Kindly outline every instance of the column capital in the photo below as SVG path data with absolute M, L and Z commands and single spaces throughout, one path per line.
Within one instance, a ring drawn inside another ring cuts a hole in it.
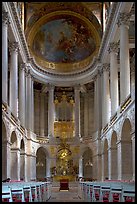
M 48 83 L 47 85 L 48 91 L 54 91 L 55 87 L 54 85 Z
M 10 23 L 9 18 L 8 12 L 4 11 L 2 11 L 2 23 L 6 24 L 7 25 Z
M 123 12 L 119 14 L 118 21 L 117 23 L 118 27 L 122 25 L 124 25 L 129 26 L 130 18 L 131 14 L 129 13 Z
M 31 69 L 27 67 L 25 70 L 26 76 L 30 78 L 32 78 L 32 76 Z
M 11 42 L 9 46 L 10 52 L 17 52 L 18 54 L 19 46 L 18 42 Z
M 109 50 L 108 48 L 109 53 L 113 52 L 118 53 L 119 43 L 117 42 L 113 42 L 109 44 Z
M 107 71 L 111 70 L 110 69 L 110 64 L 109 63 L 106 63 L 102 64 L 102 72 Z
M 79 84 L 77 85 L 75 85 L 74 88 L 75 91 L 80 91 L 81 85 Z
M 92 79 L 93 79 L 94 83 L 97 79 L 98 72 L 95 72 Z
M 20 70 L 26 71 L 26 67 L 27 67 L 26 63 L 22 63 L 21 65 L 20 63 Z

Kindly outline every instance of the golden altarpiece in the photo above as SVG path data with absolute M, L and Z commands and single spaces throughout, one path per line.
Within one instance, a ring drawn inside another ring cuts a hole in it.
M 70 180 L 74 180 L 74 179 L 78 173 L 78 167 L 73 160 L 75 153 L 74 153 L 76 148 L 77 147 L 73 148 L 70 147 L 70 143 L 73 139 L 75 136 L 75 131 L 74 126 L 75 120 L 74 115 L 75 105 L 74 101 L 73 96 L 69 96 L 64 90 L 61 95 L 55 95 L 55 101 L 54 99 L 55 108 L 55 112 L 54 131 L 54 137 L 58 139 L 60 142 L 57 148 L 56 163 L 56 167 L 52 167 L 51 169 L 51 173 L 54 178 L 54 180 L 59 180 L 62 178 L 67 178 Z

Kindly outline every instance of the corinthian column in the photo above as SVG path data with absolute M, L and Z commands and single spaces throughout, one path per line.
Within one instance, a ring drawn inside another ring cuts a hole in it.
M 76 86 L 74 91 L 75 93 L 74 92 L 75 98 L 75 136 L 77 137 L 81 137 L 80 128 L 80 86 Z
M 55 113 L 54 106 L 54 87 L 52 86 L 47 87 L 49 88 L 48 91 L 49 89 L 49 94 L 48 98 L 49 96 L 48 101 L 48 137 L 52 136 L 53 138 L 54 134 L 54 111 Z
M 118 87 L 118 72 L 117 57 L 118 47 L 118 43 L 110 43 L 109 51 L 110 53 L 110 81 L 111 97 L 111 116 L 113 116 L 116 112 L 118 108 L 119 104 L 119 100 Z
M 31 113 L 32 119 L 31 117 L 32 125 L 32 132 L 34 132 L 34 78 L 32 75 L 31 80 L 32 78 L 31 83 L 31 92 L 32 94 L 31 99 L 31 103 L 32 105 L 31 104 L 32 109 Z
M 103 127 L 109 122 L 110 118 L 110 95 L 109 80 L 109 64 L 103 64 L 103 105 L 102 112 L 103 110 L 102 119 Z
M 28 130 L 32 130 L 32 114 L 31 116 L 32 112 L 32 80 L 30 70 L 28 70 L 27 74 L 26 87 L 27 91 L 26 89 L 26 111 L 27 109 L 26 118 L 26 125 Z
M 44 128 L 45 121 L 44 116 L 45 116 L 44 111 L 44 94 L 46 93 L 41 92 L 40 95 L 40 136 L 42 136 L 43 137 L 45 133 Z
M 26 66 L 24 62 L 23 64 L 21 64 L 19 72 L 19 118 L 21 122 L 21 123 L 25 128 L 25 94 L 26 96 L 25 92 L 26 93 L 25 89 L 26 91 L 25 86 L 25 70 Z
M 6 103 L 7 105 L 8 101 L 8 22 L 9 24 L 8 12 L 6 12 L 2 11 L 2 101 Z
M 120 13 L 118 21 L 118 25 L 120 28 L 120 102 L 122 103 L 127 98 L 130 93 L 130 67 L 129 50 L 129 36 L 128 32 L 129 26 L 130 14 L 128 13 Z
M 11 61 L 10 62 L 10 106 L 11 110 L 15 117 L 18 117 L 18 42 L 14 42 L 10 44 Z

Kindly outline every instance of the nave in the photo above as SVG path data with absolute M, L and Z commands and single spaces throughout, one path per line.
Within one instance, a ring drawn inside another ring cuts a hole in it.
M 79 183 L 77 182 L 70 182 L 69 185 L 69 190 L 67 191 L 62 191 L 58 190 L 60 189 L 60 183 L 58 182 L 53 182 L 51 189 L 51 195 L 50 199 L 46 202 L 84 202 L 84 201 L 79 195 L 78 189 Z

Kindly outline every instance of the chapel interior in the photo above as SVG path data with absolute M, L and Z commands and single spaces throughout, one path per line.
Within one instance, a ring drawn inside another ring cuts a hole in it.
M 20 181 L 29 182 L 33 181 L 44 182 L 57 183 L 64 179 L 68 181 L 74 183 L 94 181 L 101 182 L 108 180 L 135 182 L 135 2 L 2 2 L 2 180 L 9 178 L 14 181 Z

